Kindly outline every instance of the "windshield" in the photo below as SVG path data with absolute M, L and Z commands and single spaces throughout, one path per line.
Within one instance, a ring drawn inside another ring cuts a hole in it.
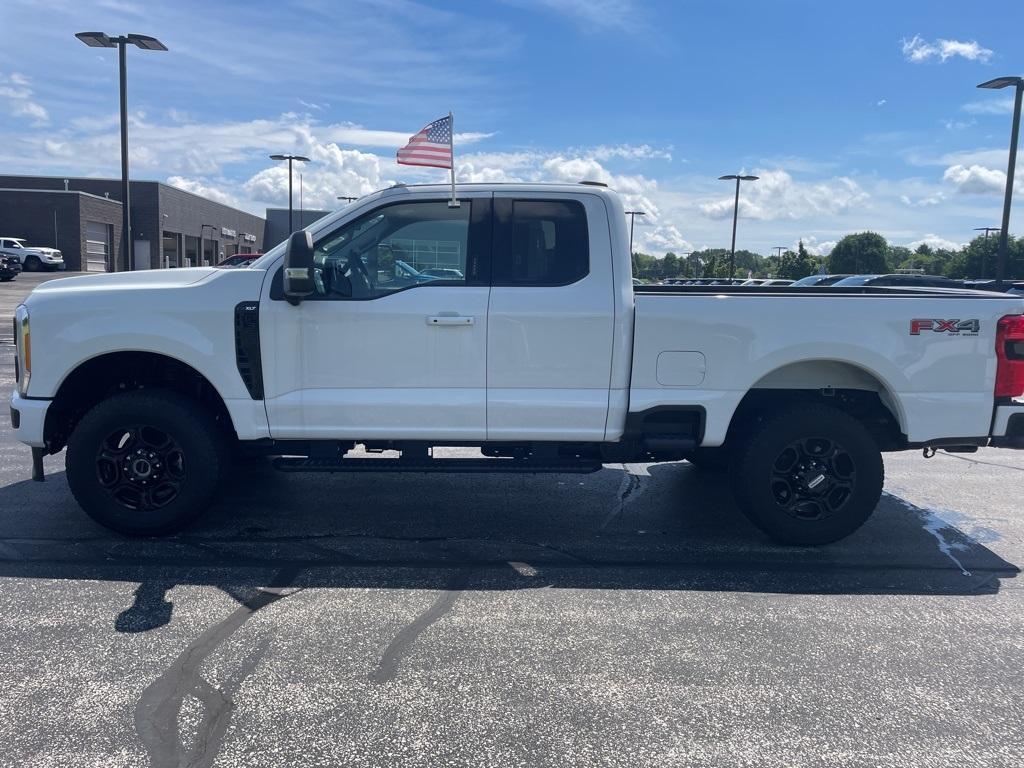
M 866 284 L 871 280 L 879 276 L 875 275 L 856 275 L 837 281 L 834 285 L 838 287 L 849 286 L 861 286 Z
M 827 279 L 826 276 L 820 275 L 811 275 L 798 280 L 792 284 L 795 286 L 814 286 Z

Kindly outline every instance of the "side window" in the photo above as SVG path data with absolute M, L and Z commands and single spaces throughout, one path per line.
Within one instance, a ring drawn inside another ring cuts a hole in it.
M 500 242 L 495 242 L 493 270 L 493 286 L 559 286 L 571 284 L 585 277 L 589 271 L 589 243 L 585 208 L 580 202 L 565 200 L 495 200 L 495 206 Z
M 409 288 L 437 285 L 467 285 L 467 269 L 472 201 L 464 200 L 459 208 L 450 208 L 445 200 L 393 204 L 377 209 L 316 240 L 314 257 L 316 290 L 320 297 L 332 299 L 375 299 Z

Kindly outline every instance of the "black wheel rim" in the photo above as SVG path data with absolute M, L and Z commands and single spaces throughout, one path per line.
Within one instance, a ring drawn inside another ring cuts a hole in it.
M 154 511 L 166 506 L 178 497 L 186 477 L 184 452 L 173 436 L 155 426 L 142 424 L 123 427 L 113 431 L 101 443 L 96 456 L 97 478 L 102 488 L 121 506 L 134 511 Z
M 778 506 L 795 519 L 807 521 L 821 520 L 839 512 L 852 495 L 856 478 L 856 469 L 852 456 L 842 445 L 833 439 L 818 437 L 809 437 L 794 441 L 781 451 L 773 463 L 770 480 L 771 492 Z

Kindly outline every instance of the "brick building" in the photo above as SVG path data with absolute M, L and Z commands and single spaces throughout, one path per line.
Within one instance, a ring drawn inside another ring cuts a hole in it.
M 116 262 L 118 271 L 126 269 L 126 260 L 121 252 L 120 179 L 0 175 L 0 235 L 26 238 L 30 245 L 51 245 L 56 240 L 64 255 L 68 270 L 109 270 Z M 136 269 L 187 266 L 216 263 L 222 258 L 241 252 L 260 252 L 263 244 L 265 223 L 263 218 L 156 181 L 130 181 L 132 228 Z

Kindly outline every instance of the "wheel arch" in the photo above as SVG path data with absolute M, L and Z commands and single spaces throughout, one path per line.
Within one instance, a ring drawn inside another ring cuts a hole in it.
M 49 452 L 56 452 L 65 446 L 68 437 L 84 414 L 98 403 L 118 392 L 139 389 L 164 389 L 177 392 L 194 400 L 213 415 L 217 423 L 234 437 L 234 425 L 223 397 L 214 385 L 201 373 L 188 363 L 166 354 L 143 350 L 120 350 L 94 356 L 81 361 L 63 378 L 48 409 L 44 429 L 44 439 Z
M 729 427 L 729 435 L 733 436 L 748 422 L 769 410 L 782 406 L 813 402 L 827 404 L 849 413 L 865 423 L 883 450 L 898 450 L 906 445 L 906 421 L 899 400 L 890 384 L 875 372 L 848 360 L 820 358 L 793 362 L 778 367 L 761 376 L 742 398 L 733 414 Z

